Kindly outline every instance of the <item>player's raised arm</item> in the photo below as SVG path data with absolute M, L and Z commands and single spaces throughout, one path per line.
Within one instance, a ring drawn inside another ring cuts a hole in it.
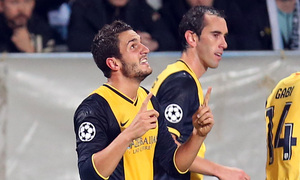
M 135 139 L 142 136 L 144 134 L 150 129 L 152 129 L 156 127 L 157 118 L 159 114 L 156 110 L 147 110 L 147 106 L 152 96 L 152 93 L 149 93 L 142 105 L 138 113 L 133 121 L 128 128 L 127 128 L 114 139 L 111 144 L 101 151 L 94 154 L 93 159 L 96 168 L 100 174 L 104 177 L 108 177 L 112 174 L 120 160 L 121 159 L 130 143 Z
M 175 162 L 178 169 L 183 172 L 187 170 L 190 167 L 194 160 L 206 136 L 210 131 L 213 127 L 214 123 L 213 115 L 209 106 L 208 107 L 208 103 L 211 91 L 211 88 L 208 88 L 207 95 L 206 93 L 205 99 L 204 106 L 199 107 L 199 109 L 194 113 L 193 118 L 193 122 L 194 128 L 192 134 L 188 140 L 178 148 L 175 158 Z

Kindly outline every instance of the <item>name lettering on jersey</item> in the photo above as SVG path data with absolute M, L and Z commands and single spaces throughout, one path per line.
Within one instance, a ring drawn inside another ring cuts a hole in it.
M 292 87 L 283 88 L 279 88 L 277 92 L 275 98 L 277 99 L 286 98 L 290 96 L 291 96 L 294 88 L 294 86 L 290 86 Z
M 150 150 L 151 146 L 157 142 L 157 136 L 150 136 L 148 137 L 141 137 L 136 139 L 132 141 L 128 148 L 128 150 L 132 149 L 133 150 L 133 154 L 140 152 L 144 150 Z

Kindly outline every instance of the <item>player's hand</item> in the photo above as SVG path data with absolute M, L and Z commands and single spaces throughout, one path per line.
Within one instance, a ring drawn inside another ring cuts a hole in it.
M 156 128 L 157 124 L 157 119 L 159 115 L 159 114 L 156 110 L 152 109 L 153 110 L 147 110 L 147 106 L 152 96 L 152 92 L 151 94 L 150 92 L 144 101 L 140 109 L 135 118 L 130 125 L 126 130 L 128 130 L 132 136 L 132 139 L 136 139 L 136 138 L 140 137 L 148 131 L 148 130 Z
M 213 115 L 209 106 L 208 105 L 209 100 L 212 88 L 210 87 L 209 87 L 205 96 L 204 102 L 202 106 L 199 107 L 192 117 L 193 121 L 194 128 L 197 130 L 197 134 L 204 137 L 205 136 L 209 133 L 212 128 L 214 124 L 214 122 Z

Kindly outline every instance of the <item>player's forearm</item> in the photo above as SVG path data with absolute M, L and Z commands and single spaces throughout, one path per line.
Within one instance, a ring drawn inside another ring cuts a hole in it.
M 189 169 L 192 164 L 193 163 L 202 144 L 203 143 L 206 136 L 199 136 L 194 130 L 193 132 L 189 139 L 183 144 L 179 147 L 176 153 L 175 160 L 176 165 L 178 169 L 182 172 L 184 172 L 188 169 Z
M 206 159 L 202 158 L 198 156 L 197 156 L 192 164 L 190 168 L 190 171 L 193 172 L 205 175 L 214 176 L 218 177 L 218 173 L 221 172 L 217 170 L 223 167 L 217 164 Z
M 217 177 L 218 179 L 227 180 L 241 180 L 250 179 L 250 178 L 243 170 L 236 168 L 225 166 L 218 164 L 203 158 L 197 156 L 195 159 L 195 160 L 191 166 L 190 169 L 191 172 L 199 173 L 204 175 L 213 176 Z
M 113 172 L 114 171 L 125 152 L 129 145 L 132 141 L 132 139 L 128 137 L 125 133 L 121 133 L 120 135 L 111 142 L 111 144 L 101 151 L 98 152 L 94 154 L 93 159 L 94 165 L 98 172 L 102 177 L 109 177 Z

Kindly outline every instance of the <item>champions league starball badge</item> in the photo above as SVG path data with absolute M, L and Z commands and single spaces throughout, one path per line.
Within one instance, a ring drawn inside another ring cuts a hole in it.
M 80 140 L 86 142 L 90 141 L 94 138 L 96 134 L 96 130 L 93 124 L 89 122 L 85 122 L 81 124 L 79 128 L 78 133 Z
M 176 104 L 171 104 L 167 106 L 165 110 L 165 117 L 168 121 L 172 123 L 176 123 L 180 122 L 183 116 L 183 112 L 180 106 Z

